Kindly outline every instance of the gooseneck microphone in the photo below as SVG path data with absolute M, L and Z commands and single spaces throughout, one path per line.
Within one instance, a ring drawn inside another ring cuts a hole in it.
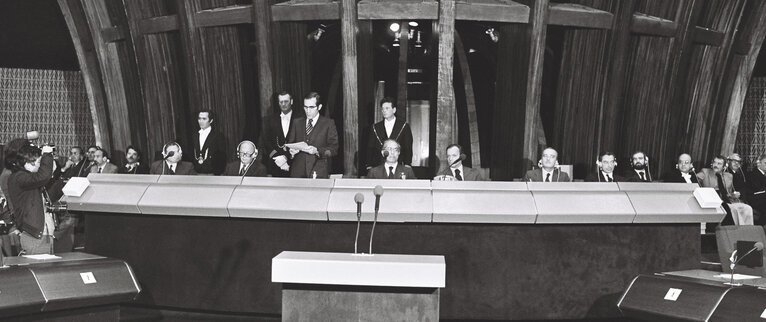
M 162 175 L 165 175 L 165 168 L 168 167 L 168 166 L 165 161 L 169 158 L 173 156 L 174 156 L 175 152 L 173 151 L 171 151 L 167 153 L 167 154 L 163 159 Z
M 464 154 L 460 154 L 459 158 L 454 161 L 449 165 L 452 166 L 453 166 L 458 163 L 466 159 L 468 157 Z
M 369 247 L 369 253 L 371 256 L 372 252 L 372 249 L 373 237 L 379 211 L 380 199 L 384 191 L 383 192 L 383 187 L 379 185 L 376 185 L 373 191 L 376 198 L 375 202 L 374 213 L 374 218 L 373 225 L 370 236 Z
M 761 242 L 756 242 L 751 249 L 742 256 L 736 256 L 737 250 L 733 250 L 730 260 L 731 262 L 730 267 L 731 271 L 731 275 L 729 285 L 733 285 L 734 274 L 736 265 L 743 259 L 755 251 L 762 251 L 764 248 L 764 244 Z
M 354 245 L 354 253 L 358 255 L 358 251 L 357 249 L 360 226 L 362 210 L 362 204 L 364 201 L 364 195 L 361 193 L 357 193 L 354 197 L 354 201 L 356 202 L 357 206 L 357 224 L 355 240 Z

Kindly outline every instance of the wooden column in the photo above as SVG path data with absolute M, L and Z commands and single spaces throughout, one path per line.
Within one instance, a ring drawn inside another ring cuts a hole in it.
M 538 127 L 540 115 L 540 104 L 542 88 L 543 64 L 545 49 L 546 35 L 549 12 L 548 8 L 549 4 L 549 0 L 538 0 L 533 2 L 530 8 L 530 21 L 529 25 L 530 41 L 530 51 L 528 76 L 527 81 L 525 123 L 523 156 L 524 160 L 537 160 L 538 156 Z
M 724 89 L 724 106 L 727 112 L 721 144 L 721 153 L 727 156 L 734 152 L 743 152 L 734 150 L 744 101 L 750 82 L 751 76 L 766 36 L 766 2 L 760 1 L 755 1 L 750 3 L 744 14 L 742 25 L 738 28 L 741 32 L 736 37 L 733 47 L 733 56 L 727 69 L 725 77 L 729 83 Z
M 455 0 L 440 0 L 439 5 L 438 30 L 438 54 L 437 77 L 436 120 L 436 129 L 435 154 L 430 157 L 432 168 L 437 172 L 440 164 L 434 162 L 444 157 L 444 151 L 448 145 L 457 142 L 458 134 L 456 110 L 453 83 L 454 53 L 455 15 Z
M 397 98 L 395 107 L 397 107 L 397 111 L 396 116 L 407 120 L 408 84 L 407 86 L 408 64 L 408 50 L 409 46 L 408 41 L 409 26 L 406 20 L 402 20 L 401 23 L 399 43 L 400 42 L 398 63 Z
M 57 0 L 70 33 L 83 77 L 85 85 L 93 121 L 93 128 L 96 140 L 95 144 L 100 145 L 104 142 L 111 142 L 111 135 L 106 114 L 106 100 L 101 71 L 100 71 L 98 59 L 93 47 L 93 40 L 81 5 L 78 0 Z
M 268 0 L 253 0 L 253 21 L 255 29 L 255 42 L 258 71 L 257 77 L 260 105 L 260 111 L 262 119 L 271 113 L 274 99 L 274 79 L 272 70 L 273 62 L 271 53 L 273 45 L 271 41 L 271 7 Z
M 478 118 L 476 108 L 476 102 L 472 82 L 471 74 L 468 59 L 460 35 L 456 31 L 455 36 L 455 42 L 457 62 L 461 72 L 463 80 L 463 86 L 466 104 L 468 124 L 468 128 L 470 140 L 470 156 L 471 166 L 477 168 L 481 167 L 480 146 L 478 123 Z
M 344 174 L 347 176 L 356 176 L 354 169 L 354 155 L 358 150 L 358 94 L 357 81 L 358 77 L 357 70 L 357 13 L 356 0 L 341 0 L 340 21 L 341 19 L 341 51 L 343 66 L 343 114 L 344 118 L 343 131 L 343 154 Z

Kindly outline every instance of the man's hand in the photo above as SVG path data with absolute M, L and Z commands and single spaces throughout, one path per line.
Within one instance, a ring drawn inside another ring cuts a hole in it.
M 289 151 L 291 155 L 291 156 L 295 156 L 296 154 L 300 152 L 300 150 L 292 148 L 290 148 Z
M 281 169 L 284 171 L 289 171 L 290 167 L 289 164 L 285 163 L 284 164 L 280 166 L 280 170 Z
M 316 147 L 312 146 L 308 146 L 307 150 L 306 152 L 313 155 L 318 155 L 318 149 Z
M 62 172 L 67 170 L 76 164 L 71 160 L 67 160 L 64 167 L 61 170 Z
M 734 191 L 732 194 L 733 198 L 736 199 L 740 199 L 741 195 L 741 193 L 737 191 Z

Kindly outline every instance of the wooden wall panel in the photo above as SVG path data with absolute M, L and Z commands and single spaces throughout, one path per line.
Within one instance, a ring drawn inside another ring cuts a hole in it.
M 141 34 L 139 22 L 143 19 L 174 14 L 164 1 L 146 0 L 124 0 L 125 11 L 127 15 L 132 41 L 135 47 L 137 66 L 141 81 L 144 99 L 143 108 L 145 123 L 146 141 L 144 147 L 144 161 L 151 161 L 157 151 L 161 151 L 163 145 L 184 135 L 188 118 L 186 92 L 182 76 L 184 67 L 181 55 L 179 37 L 177 33 L 163 33 Z
M 311 70 L 309 60 L 309 41 L 306 36 L 310 32 L 306 23 L 298 22 L 278 22 L 272 30 L 272 35 L 275 45 L 273 57 L 276 65 L 274 69 L 276 71 L 275 78 L 275 92 L 279 92 L 286 91 L 292 94 L 294 98 L 294 111 L 299 114 L 303 114 L 302 99 L 311 89 Z M 273 113 L 277 111 L 278 107 L 275 103 L 272 108 Z

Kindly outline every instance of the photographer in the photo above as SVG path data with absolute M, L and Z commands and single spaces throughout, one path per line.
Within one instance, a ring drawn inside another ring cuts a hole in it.
M 12 204 L 16 226 L 21 232 L 20 237 L 22 249 L 28 254 L 37 254 L 52 253 L 53 245 L 53 235 L 55 228 L 53 215 L 45 211 L 44 200 L 45 186 L 50 180 L 53 169 L 53 158 L 52 153 L 54 148 L 50 146 L 43 146 L 42 149 L 32 146 L 23 146 L 18 151 L 7 156 L 6 165 L 10 166 L 12 173 L 8 179 L 8 197 Z

